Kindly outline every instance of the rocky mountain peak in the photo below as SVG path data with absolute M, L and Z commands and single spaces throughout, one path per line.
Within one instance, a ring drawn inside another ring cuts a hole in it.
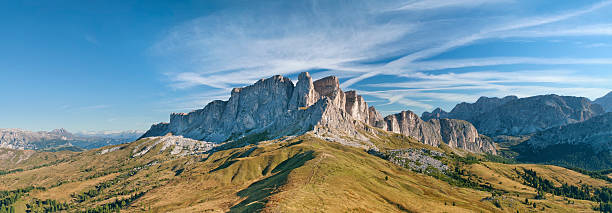
M 338 77 L 332 76 L 313 81 L 309 73 L 305 72 L 298 75 L 298 82 L 294 85 L 289 78 L 277 75 L 267 79 L 262 79 L 249 86 L 233 89 L 229 100 L 225 101 L 218 100 L 210 103 L 201 109 L 186 113 L 171 113 L 170 123 L 161 123 L 153 125 L 142 137 L 161 136 L 170 133 L 188 138 L 219 143 L 228 140 L 232 140 L 249 135 L 258 134 L 265 135 L 267 139 L 310 132 L 321 137 L 349 145 L 367 148 L 373 145 L 362 132 L 372 131 L 371 127 L 376 127 L 385 130 L 411 136 L 431 145 L 438 145 L 443 142 L 439 123 L 435 125 L 424 122 L 413 112 L 407 111 L 383 118 L 374 107 L 369 107 L 363 97 L 355 91 L 342 92 Z M 465 139 L 466 143 L 477 143 L 476 137 L 470 136 L 457 136 L 461 141 Z M 477 152 L 495 152 L 492 150 L 479 148 L 469 150 Z M 363 143 L 344 140 L 347 136 Z M 457 133 L 459 131 L 449 130 L 447 132 Z M 454 125 L 446 125 L 453 129 Z
M 337 77 L 333 76 L 329 76 L 315 81 L 314 84 L 314 88 L 317 92 L 323 96 L 325 96 L 329 97 L 335 95 L 340 89 L 339 84 L 339 80 Z
M 298 109 L 302 107 L 307 107 L 313 105 L 319 98 L 319 94 L 314 88 L 314 84 L 310 75 L 308 72 L 304 72 L 299 75 L 298 80 L 293 90 L 293 94 L 291 96 L 291 100 L 290 100 L 288 109 L 293 110 Z
M 587 98 L 568 96 L 561 96 L 552 94 L 521 98 L 514 96 L 509 96 L 502 98 L 493 98 L 481 97 L 474 103 L 458 103 L 448 115 L 448 118 L 466 120 L 475 125 L 481 133 L 493 136 L 498 135 L 519 135 L 532 133 L 549 128 L 587 120 L 604 112 L 601 106 L 591 103 Z
M 64 136 L 68 137 L 72 136 L 72 133 L 71 133 L 65 129 L 63 128 L 59 128 L 61 129 L 55 129 L 49 132 L 51 134 L 62 136 Z
M 449 114 L 449 113 L 440 108 L 437 108 L 431 112 L 423 112 L 421 116 L 422 119 L 426 121 L 430 120 L 431 119 L 437 119 L 448 118 Z

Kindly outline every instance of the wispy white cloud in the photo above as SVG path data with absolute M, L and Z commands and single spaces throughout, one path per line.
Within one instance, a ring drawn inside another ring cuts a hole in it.
M 359 91 L 371 96 L 386 99 L 388 104 L 393 104 L 405 98 L 411 98 L 410 100 L 419 104 L 410 104 L 422 110 L 430 110 L 434 108 L 427 102 L 450 102 L 454 103 L 466 101 L 473 101 L 482 96 L 497 96 L 516 95 L 520 97 L 548 94 L 570 95 L 587 97 L 593 99 L 607 93 L 611 88 L 604 86 L 610 81 L 599 76 L 587 76 L 575 71 L 565 70 L 527 70 L 510 72 L 490 71 L 485 71 L 461 73 L 430 74 L 422 73 L 413 73 L 408 81 L 392 83 L 370 84 L 364 86 L 376 88 L 388 88 L 388 89 L 369 91 Z
M 168 72 L 176 87 L 183 88 L 199 85 L 206 85 L 218 88 L 224 88 L 234 84 L 242 84 L 275 74 L 289 74 L 317 68 L 349 71 L 353 70 L 343 64 L 392 53 L 401 48 L 377 48 L 380 46 L 397 40 L 404 35 L 415 30 L 416 25 L 411 23 L 376 23 L 369 10 L 349 10 L 340 8 L 334 13 L 321 15 L 327 8 L 319 8 L 314 3 L 309 10 L 293 14 L 280 16 L 271 14 L 266 15 L 259 13 L 219 13 L 197 19 L 177 27 L 162 41 L 155 45 L 154 52 L 160 55 L 185 54 L 184 61 L 178 62 L 189 64 L 188 69 L 177 72 Z M 183 60 L 179 56 L 177 60 Z M 173 65 L 178 61 L 172 61 Z
M 409 93 L 400 93 L 389 91 L 358 91 L 360 94 L 367 95 L 383 99 L 385 99 L 389 102 L 382 104 L 381 104 L 377 106 L 382 106 L 392 104 L 400 104 L 404 106 L 413 107 L 429 110 L 433 109 L 434 106 L 431 105 L 420 101 L 414 100 L 408 97 Z
M 612 4 L 612 1 L 604 1 L 589 6 L 585 8 L 581 9 L 548 16 L 529 17 L 507 23 L 504 23 L 494 27 L 481 29 L 477 32 L 463 37 L 453 39 L 440 45 L 414 52 L 385 64 L 376 71 L 364 74 L 353 79 L 348 83 L 343 84 L 345 87 L 349 87 L 353 84 L 383 72 L 388 73 L 401 73 L 412 72 L 415 70 L 409 70 L 403 69 L 418 60 L 425 59 L 446 52 L 455 48 L 467 45 L 477 41 L 486 39 L 504 37 L 506 32 L 525 28 L 538 26 L 557 22 L 585 14 L 605 7 Z M 532 33 L 526 34 L 517 34 L 513 34 L 518 37 L 528 37 L 531 35 L 537 35 Z M 560 36 L 564 34 L 556 34 Z
M 497 57 L 433 60 L 428 59 L 455 49 L 486 40 L 513 38 L 522 39 L 566 36 L 611 35 L 612 24 L 600 24 L 578 25 L 568 21 L 609 6 L 612 1 L 603 1 L 577 9 L 559 12 L 551 11 L 546 15 L 523 15 L 519 17 L 509 14 L 497 14 L 486 17 L 418 17 L 414 11 L 423 10 L 432 15 L 438 10 L 461 10 L 466 8 L 484 10 L 488 7 L 512 2 L 517 4 L 521 2 L 501 0 L 486 1 L 480 0 L 466 0 L 448 1 L 425 0 L 409 2 L 390 1 L 374 4 L 364 1 L 356 1 L 349 6 L 340 6 L 326 2 L 311 2 L 297 11 L 291 9 L 280 14 L 259 10 L 221 11 L 191 21 L 171 29 L 167 36 L 151 49 L 156 55 L 163 59 L 160 63 L 169 80 L 171 87 L 182 90 L 204 85 L 211 90 L 202 96 L 196 96 L 169 101 L 181 109 L 214 99 L 226 97 L 229 88 L 253 83 L 258 79 L 278 74 L 290 75 L 307 70 L 326 70 L 312 74 L 316 78 L 333 74 L 343 78 L 342 87 L 348 89 L 358 83 L 362 93 L 387 101 L 386 104 L 398 104 L 430 110 L 437 101 L 456 101 L 476 98 L 481 95 L 521 95 L 554 92 L 592 97 L 607 89 L 602 85 L 612 80 L 580 74 L 572 70 L 480 71 L 439 74 L 441 70 L 459 68 L 463 69 L 504 65 L 612 65 L 612 58 L 514 57 Z M 380 75 L 391 75 L 401 79 L 409 78 L 415 81 L 363 85 L 359 82 Z M 598 83 L 600 90 L 592 85 Z
M 511 0 L 423 0 L 419 1 L 413 1 L 406 4 L 394 10 L 406 10 L 410 11 L 417 10 L 427 10 L 443 8 L 450 7 L 468 7 L 479 6 L 484 4 L 507 3 L 514 2 Z
M 406 65 L 405 70 L 418 71 L 427 71 L 448 69 L 455 68 L 477 67 L 481 67 L 503 65 L 523 64 L 540 65 L 612 65 L 612 58 L 546 58 L 524 57 L 491 57 L 487 58 L 478 58 L 456 59 L 425 61 L 416 62 Z
M 591 25 L 572 26 L 570 27 L 551 27 L 536 29 L 516 31 L 502 34 L 497 36 L 501 38 L 508 37 L 550 37 L 573 36 L 608 36 L 612 35 L 612 24 L 593 24 Z

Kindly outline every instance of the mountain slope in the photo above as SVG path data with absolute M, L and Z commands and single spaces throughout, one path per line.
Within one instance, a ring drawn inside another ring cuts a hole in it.
M 212 101 L 202 109 L 186 113 L 173 113 L 170 117 L 170 122 L 155 124 L 141 137 L 161 136 L 169 133 L 189 138 L 217 143 L 239 139 L 251 135 L 259 135 L 269 139 L 292 135 L 300 135 L 306 132 L 311 132 L 317 136 L 344 144 L 369 149 L 378 149 L 368 138 L 366 133 L 376 133 L 375 127 L 412 137 L 427 144 L 435 146 L 445 143 L 453 147 L 465 149 L 472 152 L 485 152 L 496 153 L 491 141 L 479 136 L 475 128 L 469 123 L 456 120 L 433 120 L 425 122 L 411 112 L 406 111 L 383 118 L 374 107 L 369 107 L 363 98 L 354 91 L 342 92 L 338 78 L 332 76 L 313 81 L 308 73 L 300 73 L 298 83 L 294 86 L 290 79 L 278 75 L 267 79 L 263 79 L 250 86 L 233 89 L 228 101 Z
M 515 96 L 509 96 L 502 98 L 493 98 L 481 97 L 476 103 L 460 103 L 448 114 L 448 118 L 460 119 L 469 121 L 477 128 L 480 133 L 490 136 L 505 135 L 511 135 L 515 136 L 529 134 L 546 129 L 587 120 L 604 112 L 601 106 L 597 104 L 593 104 L 586 98 L 569 96 L 547 95 L 519 98 Z
M 455 179 L 477 184 L 471 187 L 459 186 L 453 181 L 433 178 L 437 175 L 417 173 L 357 148 L 323 140 L 309 133 L 299 137 L 268 141 L 263 141 L 256 145 L 225 149 L 222 144 L 213 148 L 206 143 L 169 136 L 142 139 L 131 143 L 101 148 L 66 157 L 64 161 L 42 167 L 0 176 L 0 190 L 22 189 L 34 184 L 45 189 L 34 189 L 24 194 L 15 205 L 20 209 L 44 207 L 36 204 L 37 199 L 66 205 L 69 211 L 104 208 L 119 208 L 126 212 L 242 212 L 291 212 L 310 211 L 343 212 L 349 211 L 366 212 L 507 212 L 542 210 L 558 212 L 591 211 L 598 204 L 590 201 L 549 197 L 539 200 L 532 200 L 536 190 L 525 184 L 513 169 L 514 165 L 471 162 L 463 163 L 468 158 L 454 157 L 452 152 L 422 144 L 397 134 L 382 135 L 377 142 L 381 147 L 430 150 L 443 155 L 442 161 L 453 168 L 448 174 L 457 174 L 463 178 Z M 571 180 L 591 184 L 595 187 L 610 186 L 605 182 L 582 175 L 573 175 Z M 502 178 L 517 187 L 502 191 L 495 190 L 498 180 L 491 177 Z M 491 168 L 491 172 L 479 176 L 483 168 Z M 481 186 L 495 185 L 491 193 Z M 571 172 L 556 166 L 557 173 Z M 124 204 L 110 205 L 120 198 Z M 571 183 L 566 180 L 561 176 L 555 180 Z M 547 173 L 538 171 L 544 177 L 550 178 Z M 172 150 L 183 150 L 185 154 L 176 153 Z M 531 203 L 523 203 L 526 197 Z
M 593 102 L 600 105 L 605 109 L 606 112 L 612 112 L 612 92 L 610 92 L 605 95 L 605 96 L 598 98 Z
M 583 168 L 596 170 L 612 168 L 612 111 L 582 122 L 545 130 L 535 134 L 527 141 L 519 145 L 515 149 L 521 153 L 520 159 L 531 162 L 550 163 L 566 166 Z

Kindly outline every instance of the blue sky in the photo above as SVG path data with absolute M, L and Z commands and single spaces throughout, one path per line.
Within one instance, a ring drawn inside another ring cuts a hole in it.
M 358 91 L 385 115 L 407 109 L 419 113 L 439 107 L 448 110 L 461 101 L 472 102 L 481 96 L 517 95 L 521 97 L 544 94 L 583 96 L 594 99 L 612 90 L 612 1 L 522 1 L 508 0 L 330 1 L 65 1 L 4 1 L 0 3 L 0 84 L 2 106 L 0 113 L 0 128 L 20 128 L 32 130 L 47 130 L 63 127 L 71 131 L 146 129 L 154 123 L 168 120 L 170 112 L 185 112 L 203 107 L 211 100 L 228 98 L 231 88 L 248 85 L 259 79 L 281 74 L 296 80 L 298 72 L 309 71 L 316 78 L 334 74 L 341 79 L 343 89 Z

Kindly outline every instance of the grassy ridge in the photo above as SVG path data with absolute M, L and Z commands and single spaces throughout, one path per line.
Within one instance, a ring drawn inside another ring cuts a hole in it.
M 440 148 L 427 146 L 412 139 L 394 134 L 378 134 L 370 140 L 383 150 L 406 148 L 424 148 L 446 153 L 450 158 L 446 163 L 456 163 L 460 177 L 496 189 L 490 191 L 453 184 L 440 179 L 403 168 L 360 149 L 322 140 L 314 136 L 306 135 L 287 140 L 275 140 L 256 143 L 244 143 L 245 146 L 228 146 L 211 154 L 184 156 L 169 155 L 169 150 L 161 151 L 161 145 L 156 146 L 142 156 L 132 157 L 133 151 L 155 143 L 154 139 L 143 139 L 129 144 L 113 146 L 64 156 L 61 162 L 43 167 L 16 172 L 0 176 L 0 188 L 8 191 L 35 185 L 46 189 L 30 191 L 13 204 L 18 209 L 24 209 L 37 200 L 69 205 L 72 211 L 118 208 L 128 212 L 224 212 L 277 211 L 284 212 L 307 211 L 342 212 L 507 212 L 544 210 L 559 212 L 592 211 L 598 203 L 573 199 L 558 197 L 550 197 L 525 203 L 525 199 L 532 200 L 537 194 L 535 189 L 525 184 L 515 172 L 515 168 L 533 169 L 539 175 L 556 183 L 581 184 L 590 184 L 594 186 L 608 186 L 608 182 L 559 167 L 539 165 L 482 162 L 487 156 L 455 155 L 456 151 L 444 146 Z M 115 151 L 101 154 L 101 150 L 117 147 Z

